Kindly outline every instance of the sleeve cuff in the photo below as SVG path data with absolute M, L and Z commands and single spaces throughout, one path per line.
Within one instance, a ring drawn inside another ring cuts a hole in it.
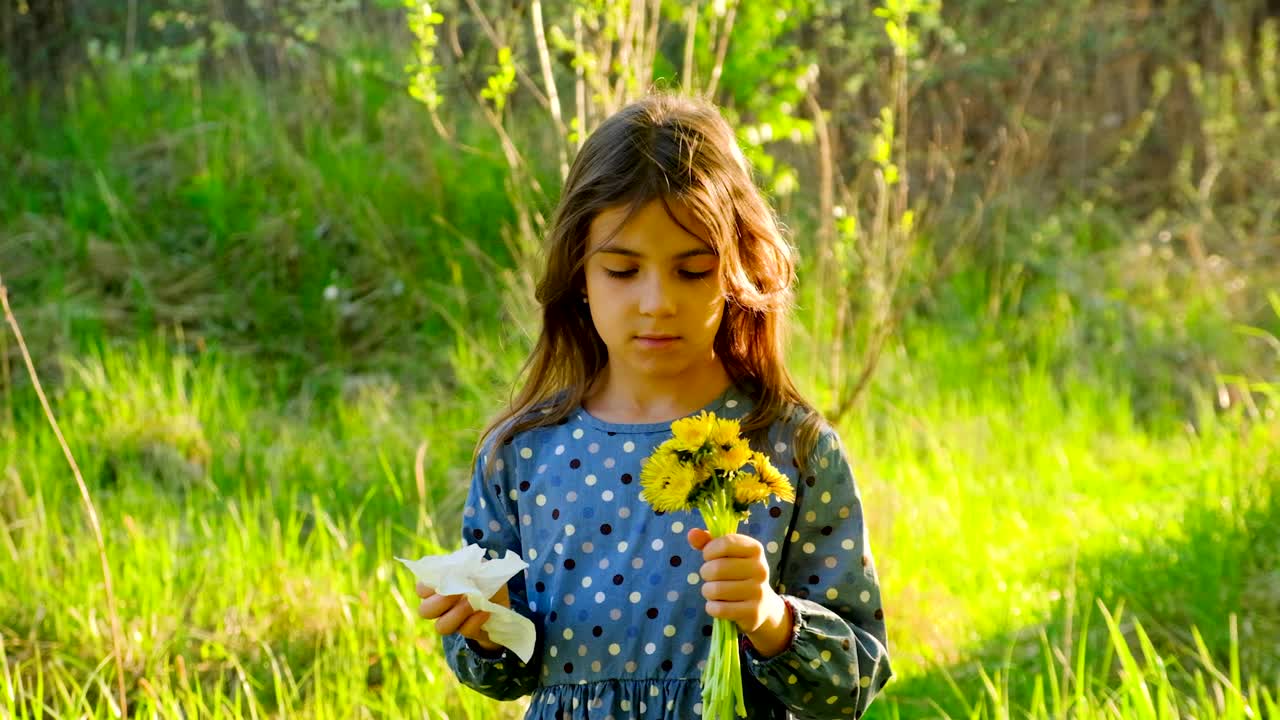
M 792 622 L 791 634 L 784 649 L 776 655 L 767 658 L 760 654 L 745 634 L 739 634 L 740 645 L 751 667 L 752 674 L 758 674 L 757 671 L 762 671 L 792 653 L 803 626 L 807 628 L 807 622 L 798 606 L 789 595 L 782 594 L 781 597 L 788 609 Z
M 492 651 L 483 648 L 476 642 L 470 638 L 465 638 L 465 642 L 468 649 L 478 658 L 484 661 L 493 662 L 509 659 L 514 657 L 508 648 L 504 647 Z

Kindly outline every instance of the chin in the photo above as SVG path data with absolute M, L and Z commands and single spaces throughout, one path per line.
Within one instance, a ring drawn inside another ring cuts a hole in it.
M 642 374 L 655 377 L 670 377 L 684 374 L 690 365 L 685 358 L 661 358 L 660 359 L 648 358 L 635 358 L 629 364 L 631 369 Z

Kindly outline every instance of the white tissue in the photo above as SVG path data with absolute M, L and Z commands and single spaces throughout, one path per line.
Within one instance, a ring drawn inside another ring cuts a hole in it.
M 528 567 L 527 563 L 518 555 L 508 549 L 504 558 L 484 561 L 484 548 L 478 545 L 467 545 L 449 555 L 425 556 L 415 561 L 402 558 L 396 558 L 412 571 L 418 580 L 443 595 L 465 595 L 473 609 L 491 614 L 483 626 L 491 641 L 510 649 L 525 663 L 530 661 L 536 641 L 536 628 L 531 620 L 510 609 L 489 601 L 514 575 Z

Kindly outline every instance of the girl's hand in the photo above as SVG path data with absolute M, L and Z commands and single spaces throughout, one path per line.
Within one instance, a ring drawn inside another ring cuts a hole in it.
M 420 616 L 426 619 L 435 620 L 435 630 L 442 635 L 457 633 L 473 640 L 482 648 L 489 651 L 496 651 L 502 647 L 492 641 L 482 627 L 490 616 L 490 612 L 476 612 L 464 595 L 439 595 L 431 588 L 419 582 L 416 586 L 416 593 L 423 599 L 418 610 Z M 508 589 L 505 585 L 489 600 L 509 609 L 510 603 Z
M 759 653 L 769 658 L 782 651 L 788 644 L 792 630 L 792 619 L 786 604 L 769 584 L 769 569 L 763 546 L 754 538 L 736 533 L 713 539 L 706 530 L 696 528 L 689 531 L 688 540 L 693 548 L 702 552 L 704 562 L 699 573 L 703 580 L 702 594 L 706 599 L 706 612 L 710 617 L 731 620 L 746 634 Z

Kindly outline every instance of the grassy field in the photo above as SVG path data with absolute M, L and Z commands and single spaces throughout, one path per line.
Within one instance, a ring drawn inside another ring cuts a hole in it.
M 969 391 L 941 388 L 936 376 L 959 369 L 906 367 L 901 390 L 877 393 L 862 420 L 843 429 L 859 465 L 893 623 L 890 632 L 900 674 L 879 710 L 905 717 L 932 716 L 937 703 L 954 717 L 970 716 L 972 707 L 1029 709 L 1040 703 L 1083 703 L 1104 715 L 1111 702 L 1141 700 L 1138 679 L 1174 692 L 1184 711 L 1191 706 L 1196 673 L 1211 688 L 1200 703 L 1235 698 L 1231 688 L 1274 688 L 1280 620 L 1274 596 L 1280 532 L 1273 489 L 1278 478 L 1275 427 L 1246 428 L 1208 414 L 1198 427 L 1151 431 L 1135 426 L 1121 387 L 1072 382 L 1059 390 L 1042 370 L 1012 366 L 969 378 Z M 427 628 L 413 618 L 412 582 L 391 557 L 443 550 L 453 545 L 468 443 L 482 419 L 482 407 L 452 404 L 444 394 L 389 384 L 355 387 L 321 407 L 301 408 L 263 385 L 245 363 L 216 352 L 177 354 L 156 341 L 69 356 L 56 407 L 102 513 L 127 645 L 127 666 L 140 707 L 242 717 L 279 713 L 351 718 L 361 708 L 384 716 L 503 717 L 513 714 L 456 687 Z M 54 715 L 106 710 L 103 691 L 112 673 L 101 574 L 76 490 L 51 433 L 25 403 L 4 442 L 0 584 L 5 674 L 0 706 L 13 716 L 35 716 L 40 702 Z M 1161 659 L 1149 673 L 1116 672 L 1137 631 L 1140 618 Z M 905 345 L 942 358 L 941 338 L 922 336 Z M 1127 610 L 1110 634 L 1095 602 Z M 1227 670 L 1239 660 L 1257 685 L 1242 686 Z M 988 697 L 983 672 L 998 694 Z
M 330 99 L 308 122 L 254 87 L 190 85 L 139 74 L 67 87 L 57 124 L 34 98 L 0 114 L 0 153 L 19 179 L 0 188 L 0 268 L 61 422 L 101 515 L 123 634 L 131 711 L 140 717 L 518 718 L 520 704 L 496 704 L 457 686 L 440 656 L 436 636 L 415 616 L 411 577 L 391 559 L 454 548 L 472 445 L 528 344 L 505 320 L 490 276 L 505 263 L 494 208 L 502 208 L 500 169 L 478 161 L 466 165 L 435 143 L 416 108 L 387 89 L 338 75 L 305 97 Z M 885 593 L 897 678 L 873 710 L 874 717 L 1256 718 L 1280 714 L 1280 430 L 1273 406 L 1257 417 L 1206 389 L 1172 383 L 1156 352 L 1183 341 L 1216 342 L 1224 358 L 1271 351 L 1208 314 L 1180 318 L 1157 306 L 1135 339 L 1081 302 L 1063 273 L 1040 278 L 1020 314 L 991 315 L 985 275 L 977 268 L 953 277 L 930 312 L 911 317 L 891 344 L 870 395 L 840 429 L 859 473 Z M 116 678 L 101 569 L 77 488 L 7 333 L 0 452 L 0 717 L 110 717 Z M 819 398 L 805 315 L 818 299 L 802 294 L 794 363 L 804 386 Z M 1097 258 L 1059 259 L 1086 268 Z

